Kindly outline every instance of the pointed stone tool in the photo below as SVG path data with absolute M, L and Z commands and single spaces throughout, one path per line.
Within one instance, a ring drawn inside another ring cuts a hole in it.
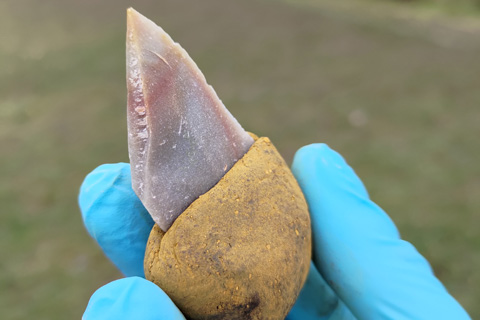
M 131 166 L 133 188 L 148 211 L 162 230 L 166 231 L 180 214 L 196 199 L 215 185 L 223 176 L 248 150 L 254 141 L 224 106 L 197 66 L 182 47 L 173 41 L 164 30 L 130 7 L 127 13 L 127 75 L 128 105 L 127 110 L 129 154 Z

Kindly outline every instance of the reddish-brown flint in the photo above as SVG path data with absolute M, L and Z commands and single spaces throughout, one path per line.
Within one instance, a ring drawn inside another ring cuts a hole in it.
M 166 231 L 180 214 L 197 198 L 217 183 L 222 177 L 248 150 L 254 140 L 248 135 L 225 107 L 194 62 L 180 45 L 174 42 L 164 30 L 131 8 L 127 11 L 127 72 L 128 106 L 127 110 L 129 153 L 131 168 L 133 189 L 160 228 Z

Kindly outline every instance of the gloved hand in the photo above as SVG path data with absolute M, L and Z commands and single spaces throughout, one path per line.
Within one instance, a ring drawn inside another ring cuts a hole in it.
M 305 194 L 311 215 L 313 235 L 313 254 L 311 268 L 307 281 L 287 319 L 461 319 L 470 319 L 468 315 L 435 277 L 427 261 L 407 242 L 400 239 L 398 232 L 390 218 L 370 199 L 362 183 L 341 156 L 324 144 L 313 144 L 300 149 L 295 156 L 292 170 Z M 185 319 L 180 311 L 161 289 L 143 278 L 143 257 L 148 235 L 154 223 L 132 190 L 129 165 L 120 163 L 100 166 L 87 176 L 80 190 L 79 203 L 87 230 L 97 241 L 107 256 L 128 278 L 115 281 L 100 288 L 92 296 L 83 317 L 84 320 L 95 319 Z

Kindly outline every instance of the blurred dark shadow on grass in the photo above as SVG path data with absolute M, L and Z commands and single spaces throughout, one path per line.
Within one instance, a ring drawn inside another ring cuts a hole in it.
M 412 21 L 403 19 L 382 19 L 368 14 L 369 10 L 357 11 L 331 5 L 332 1 L 320 1 L 317 6 L 306 6 L 307 1 L 258 1 L 228 2 L 217 0 L 195 2 L 171 1 L 137 1 L 134 7 L 159 24 L 190 53 L 224 102 L 245 129 L 271 138 L 289 163 L 298 147 L 312 142 L 325 142 L 342 153 L 366 183 L 371 195 L 395 220 L 404 238 L 412 242 L 429 260 L 438 276 L 474 317 L 480 315 L 477 302 L 480 297 L 480 236 L 478 229 L 480 218 L 480 149 L 478 145 L 480 86 L 480 29 L 453 28 L 451 23 Z M 0 3 L 0 149 L 0 200 L 2 211 L 0 227 L 0 252 L 2 256 L 0 282 L 2 315 L 9 319 L 52 319 L 79 318 L 92 292 L 98 287 L 121 276 L 109 263 L 84 230 L 76 202 L 78 188 L 85 174 L 101 163 L 128 161 L 126 140 L 124 48 L 125 10 L 130 4 L 126 1 L 7 1 Z

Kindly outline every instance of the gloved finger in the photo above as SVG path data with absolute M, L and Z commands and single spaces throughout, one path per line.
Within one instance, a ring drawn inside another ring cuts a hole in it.
M 185 318 L 180 311 L 166 294 L 157 286 L 151 282 L 139 277 L 131 277 L 114 281 L 100 288 L 92 295 L 82 318 L 82 320 L 110 320 L 108 319 L 123 320 L 139 319 L 146 320 L 159 320 L 163 319 L 167 320 L 184 320 Z
M 287 320 L 355 320 L 355 318 L 348 309 L 343 302 L 339 300 L 337 296 L 324 280 L 313 263 L 311 263 L 309 273 L 305 284 L 301 291 L 299 296 L 295 304 L 290 311 L 286 319 Z
M 84 223 L 89 233 L 98 243 L 108 258 L 127 276 L 139 276 L 144 277 L 143 262 L 147 240 L 154 223 L 152 219 L 132 189 L 131 184 L 130 165 L 125 163 L 105 164 L 98 167 L 87 175 L 80 189 L 79 203 Z
M 295 156 L 292 169 L 306 197 L 311 215 L 313 234 L 313 260 L 326 281 L 358 319 L 470 319 L 466 313 L 434 275 L 428 263 L 411 244 L 401 239 L 395 225 L 383 210 L 370 200 L 365 188 L 360 180 L 340 155 L 324 144 L 314 144 L 300 149 Z

